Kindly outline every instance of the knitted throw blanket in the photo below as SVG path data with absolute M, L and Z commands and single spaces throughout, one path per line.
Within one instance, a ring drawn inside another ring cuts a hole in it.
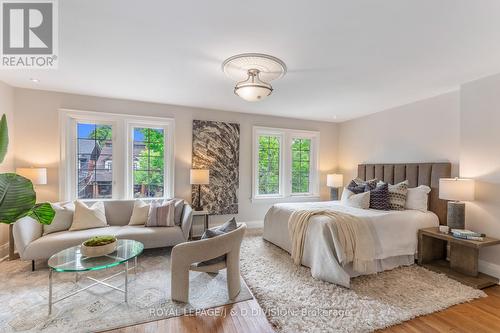
M 337 238 L 340 244 L 341 253 L 336 252 L 339 263 L 343 266 L 352 262 L 354 271 L 361 273 L 372 273 L 375 269 L 375 237 L 374 232 L 367 221 L 357 218 L 356 216 L 331 210 L 318 209 L 320 210 L 298 210 L 292 213 L 288 222 L 288 228 L 292 244 L 291 251 L 291 255 L 293 260 L 296 265 L 300 265 L 302 261 L 305 240 L 308 226 L 313 216 L 325 216 L 329 218 L 329 223 L 334 223 L 337 231 Z

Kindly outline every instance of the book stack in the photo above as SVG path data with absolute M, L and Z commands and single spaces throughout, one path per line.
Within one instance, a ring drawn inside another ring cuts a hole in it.
M 486 236 L 485 234 L 479 233 L 464 229 L 451 229 L 451 233 L 453 237 L 461 239 L 471 240 L 478 241 L 483 241 Z

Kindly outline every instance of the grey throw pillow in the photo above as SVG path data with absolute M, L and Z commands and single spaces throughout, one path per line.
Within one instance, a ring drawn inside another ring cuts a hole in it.
M 232 219 L 226 222 L 222 225 L 218 227 L 206 230 L 200 239 L 207 239 L 216 237 L 235 230 L 237 229 L 237 224 L 234 216 Z M 197 266 L 205 266 L 215 264 L 225 260 L 227 255 L 223 255 L 203 262 L 198 263 Z

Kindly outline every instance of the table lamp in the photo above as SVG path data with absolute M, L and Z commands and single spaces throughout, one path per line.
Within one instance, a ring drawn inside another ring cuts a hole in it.
M 470 179 L 450 178 L 441 178 L 439 181 L 439 199 L 449 200 L 447 210 L 447 224 L 450 229 L 465 229 L 465 203 L 460 201 L 474 201 L 475 185 L 474 180 Z
M 198 185 L 198 201 L 196 205 L 194 206 L 194 210 L 199 211 L 203 210 L 203 207 L 201 205 L 201 185 L 204 185 L 209 184 L 209 170 L 205 169 L 191 169 L 190 172 L 190 184 L 194 185 Z
M 330 199 L 333 200 L 339 200 L 339 188 L 343 186 L 343 175 L 341 174 L 328 174 L 327 177 L 327 186 L 331 188 L 330 191 Z

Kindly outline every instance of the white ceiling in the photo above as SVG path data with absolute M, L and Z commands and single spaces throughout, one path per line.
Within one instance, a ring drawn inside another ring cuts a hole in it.
M 500 0 L 340 0 L 318 1 L 263 0 L 241 1 L 217 0 L 205 1 L 59 0 L 60 35 L 60 69 L 31 71 L 0 70 L 0 79 L 15 86 L 234 111 L 330 121 L 343 121 L 456 89 L 459 84 L 500 71 Z M 287 64 L 289 72 L 284 78 L 273 82 L 274 94 L 262 102 L 249 103 L 232 94 L 234 83 L 222 73 L 220 66 L 227 57 L 244 52 L 267 53 L 280 58 Z M 33 76 L 41 81 L 37 84 L 30 81 Z

